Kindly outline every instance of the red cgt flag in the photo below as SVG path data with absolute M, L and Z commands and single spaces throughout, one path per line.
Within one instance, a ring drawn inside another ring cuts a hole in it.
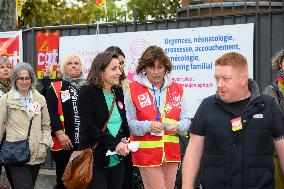
M 43 33 L 39 31 L 36 35 L 36 63 L 38 79 L 42 79 L 43 77 L 43 71 L 48 71 L 50 72 L 53 79 L 56 77 L 56 69 L 58 62 L 59 42 L 59 36 L 60 38 L 59 32 L 47 32 Z

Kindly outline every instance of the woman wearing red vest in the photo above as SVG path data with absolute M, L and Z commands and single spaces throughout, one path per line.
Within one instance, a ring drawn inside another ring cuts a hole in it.
M 139 141 L 140 145 L 138 151 L 132 154 L 132 158 L 134 166 L 138 166 L 141 173 L 145 189 L 152 189 L 156 188 L 163 189 L 174 189 L 178 164 L 181 160 L 179 140 L 178 135 L 189 130 L 190 120 L 183 89 L 181 85 L 174 82 L 170 79 L 170 73 L 173 65 L 161 47 L 151 46 L 145 50 L 140 59 L 136 70 L 137 76 L 134 82 L 129 84 L 129 94 L 125 94 L 125 100 L 127 116 L 132 141 Z
M 63 175 L 64 171 L 72 152 L 76 150 L 79 144 L 79 137 L 80 121 L 78 109 L 77 104 L 77 99 L 79 91 L 84 83 L 83 74 L 82 75 L 83 60 L 78 56 L 74 54 L 71 54 L 64 59 L 61 63 L 61 66 L 63 74 L 62 81 L 58 81 L 52 82 L 49 88 L 46 93 L 46 99 L 50 117 L 53 140 L 54 144 L 51 150 L 51 155 L 55 162 L 56 166 L 56 184 L 55 189 L 65 189 L 61 179 Z

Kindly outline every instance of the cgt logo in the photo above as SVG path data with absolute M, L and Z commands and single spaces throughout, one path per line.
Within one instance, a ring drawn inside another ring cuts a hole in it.
M 58 52 L 57 49 L 53 49 L 53 51 L 51 52 L 42 52 L 38 53 L 38 55 L 37 59 L 38 65 L 44 65 L 46 62 L 46 65 L 49 65 L 51 63 L 55 65 L 56 65 L 57 61 L 56 61 L 58 56 Z
M 58 50 L 56 49 L 51 50 L 53 51 L 49 51 L 49 49 L 47 45 L 47 41 L 45 41 L 42 45 L 40 49 L 39 48 L 39 52 L 37 58 L 38 65 L 42 65 L 47 64 L 45 65 L 50 65 L 51 63 L 55 65 L 57 64 L 58 52 Z

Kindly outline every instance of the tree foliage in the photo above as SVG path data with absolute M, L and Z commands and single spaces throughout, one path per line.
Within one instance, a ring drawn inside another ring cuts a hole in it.
M 39 0 L 28 0 L 25 4 L 22 11 L 22 15 L 23 15 L 20 19 L 20 27 L 23 28 L 23 27 L 56 25 L 75 24 L 85 24 L 94 23 L 98 21 L 110 21 L 123 20 L 123 11 L 116 7 L 113 0 L 107 0 L 107 13 L 105 10 L 104 6 L 101 6 L 96 3 L 96 0 L 79 0 L 75 1 L 57 0 L 45 0 L 47 1 Z
M 149 1 L 141 0 L 130 0 L 127 5 L 129 10 L 133 13 L 132 14 L 136 16 L 138 20 L 146 20 L 151 18 L 160 19 L 164 19 L 176 17 L 176 9 L 180 7 L 180 0 L 147 0 Z
M 120 8 L 116 7 L 114 0 L 106 0 L 107 13 L 105 10 L 104 6 L 101 6 L 96 3 L 96 0 L 64 0 L 27 0 L 22 10 L 22 17 L 20 18 L 19 27 L 21 28 L 39 26 L 61 25 L 72 24 L 87 24 L 94 23 L 98 21 L 103 22 L 105 21 L 112 22 L 116 21 L 117 22 L 126 20 L 126 14 L 128 14 L 127 19 L 132 21 L 134 13 L 136 13 L 138 20 L 143 20 L 151 18 L 168 18 L 175 17 L 176 10 L 180 5 L 179 0 L 128 0 L 127 9 L 126 7 Z

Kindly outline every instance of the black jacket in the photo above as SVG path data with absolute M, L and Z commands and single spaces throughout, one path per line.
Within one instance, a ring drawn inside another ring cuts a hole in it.
M 116 147 L 119 143 L 121 138 L 125 137 L 129 137 L 129 131 L 126 116 L 124 103 L 124 99 L 122 91 L 118 88 L 114 89 L 115 96 L 116 96 L 116 106 L 117 106 L 122 119 L 122 124 L 119 131 L 118 136 L 114 137 L 109 133 L 107 128 L 104 134 L 101 130 L 103 127 L 109 116 L 109 111 L 105 99 L 104 95 L 102 90 L 94 86 L 83 86 L 79 92 L 78 101 L 78 105 L 79 113 L 81 121 L 80 130 L 80 144 L 79 148 L 84 149 L 93 146 L 97 141 L 99 144 L 94 153 L 95 162 L 95 166 L 100 167 L 106 167 L 109 163 L 109 158 L 105 155 L 108 149 L 114 152 Z M 122 102 L 123 106 L 122 110 L 117 104 Z
M 240 115 L 236 115 L 228 109 L 225 103 L 219 99 L 217 95 L 214 95 L 205 99 L 200 106 L 192 123 L 191 133 L 199 135 L 205 136 L 204 149 L 201 166 L 200 179 L 203 189 L 275 189 L 274 178 L 273 149 L 273 139 L 284 135 L 284 130 L 281 123 L 284 123 L 284 118 L 273 98 L 265 95 L 260 95 L 257 87 L 257 91 L 252 89 L 252 94 L 244 112 Z M 233 132 L 232 129 L 231 119 L 241 116 L 243 129 Z M 196 129 L 198 125 L 203 125 L 202 131 Z M 256 88 L 252 82 L 250 89 Z
M 46 93 L 46 100 L 50 117 L 51 124 L 52 136 L 55 136 L 55 131 L 62 130 L 62 127 L 60 119 L 58 112 L 58 107 L 57 103 L 58 103 L 57 97 L 52 87 L 50 85 Z M 67 134 L 72 142 L 73 146 L 74 146 L 74 150 L 76 150 L 79 144 L 75 144 L 75 126 L 74 121 L 75 117 L 73 108 L 72 99 L 70 99 L 62 103 L 63 113 L 64 116 L 65 134 Z M 70 85 L 68 81 L 63 80 L 62 83 L 61 91 L 69 90 Z

